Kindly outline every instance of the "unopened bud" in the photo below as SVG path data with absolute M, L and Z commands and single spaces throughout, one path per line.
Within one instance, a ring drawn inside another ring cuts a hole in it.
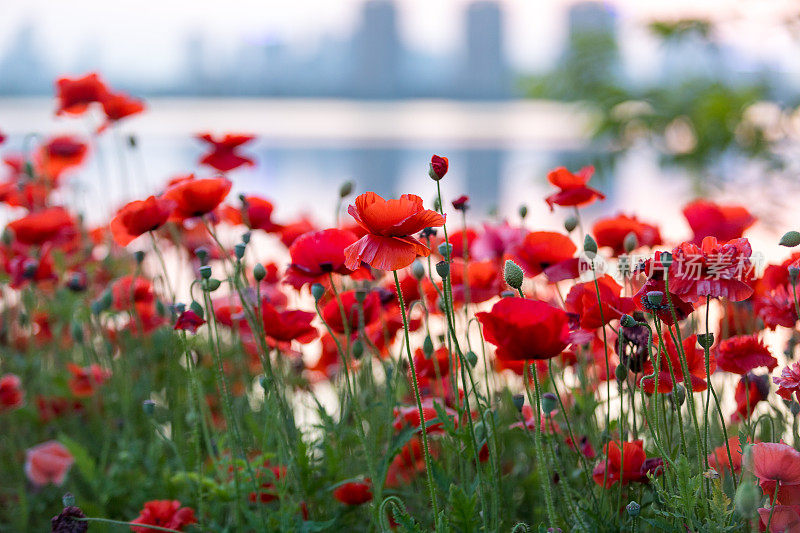
M 585 252 L 590 253 L 596 254 L 598 249 L 597 244 L 593 237 L 586 233 L 584 240 L 584 244 L 583 248 Z
M 703 348 L 708 349 L 712 347 L 715 339 L 714 337 L 714 333 L 703 333 L 697 335 L 697 340 L 698 344 Z
M 509 286 L 515 289 L 520 289 L 524 280 L 524 273 L 521 267 L 510 259 L 505 261 L 504 272 L 504 279 Z
M 144 260 L 145 256 L 145 252 L 141 250 L 138 250 L 134 252 L 134 258 L 137 264 L 142 264 Z
M 201 318 L 205 317 L 204 316 L 204 310 L 202 306 L 199 302 L 193 300 L 190 305 L 189 309 L 196 314 Z
M 784 234 L 780 240 L 779 245 L 787 247 L 794 247 L 800 244 L 800 232 L 796 231 L 789 231 Z
M 524 395 L 520 394 L 517 394 L 512 397 L 513 404 L 517 411 L 520 413 L 524 405 L 525 401 Z
M 361 358 L 364 352 L 364 346 L 360 339 L 356 339 L 353 343 L 352 348 L 352 353 L 353 357 L 357 360 Z
M 628 253 L 630 253 L 637 248 L 638 248 L 639 244 L 638 238 L 635 232 L 629 232 L 625 237 L 623 243 L 624 250 Z
M 156 403 L 151 400 L 144 400 L 142 404 L 142 406 L 143 410 L 146 415 L 151 416 L 154 414 L 155 408 L 155 404 Z
M 624 364 L 618 364 L 615 369 L 615 377 L 619 382 L 623 382 L 627 379 L 628 375 L 628 370 Z
M 84 332 L 83 328 L 81 324 L 75 321 L 74 320 L 71 324 L 70 332 L 72 337 L 77 343 L 82 344 L 84 340 Z
M 213 278 L 208 278 L 210 279 L 205 280 L 204 287 L 208 292 L 212 292 L 218 289 L 221 285 L 221 281 L 217 279 Z
M 234 250 L 235 256 L 238 260 L 240 260 L 244 257 L 246 249 L 246 245 L 243 243 L 238 243 L 234 246 Z
M 573 231 L 577 226 L 578 225 L 578 221 L 577 217 L 574 216 L 570 216 L 565 219 L 564 224 L 565 229 L 568 233 Z
M 519 208 L 518 212 L 521 219 L 525 219 L 528 213 L 528 209 L 526 205 L 521 205 Z
M 426 358 L 430 358 L 434 352 L 434 346 L 431 338 L 428 334 L 423 341 L 423 353 Z
M 433 155 L 429 164 L 429 175 L 433 180 L 438 181 L 444 177 L 448 171 L 449 167 L 449 162 L 448 158 L 436 155 Z
M 263 280 L 266 276 L 266 269 L 261 263 L 257 263 L 253 269 L 253 274 L 255 281 L 259 282 Z
M 541 403 L 543 412 L 546 414 L 548 414 L 557 409 L 558 405 L 558 400 L 555 394 L 548 392 L 542 395 Z
M 354 186 L 353 180 L 346 181 L 340 186 L 339 193 L 340 198 L 344 198 L 348 196 L 352 193 Z
M 760 489 L 753 483 L 744 479 L 740 484 L 736 492 L 734 500 L 736 512 L 742 517 L 747 518 L 754 516 L 760 505 L 762 494 Z
M 311 293 L 317 303 L 321 299 L 325 292 L 325 287 L 318 283 L 314 283 L 311 287 Z
M 439 261 L 435 266 L 437 272 L 442 279 L 446 279 L 449 276 L 450 270 L 449 264 L 445 261 Z
M 474 368 L 476 365 L 478 361 L 478 357 L 476 353 L 470 350 L 466 352 L 465 356 L 470 366 L 470 367 Z
M 674 388 L 673 393 L 673 397 L 677 406 L 679 407 L 682 406 L 685 401 L 686 397 L 686 389 L 684 385 L 678 382 Z
M 421 261 L 415 260 L 411 267 L 411 272 L 415 279 L 420 280 L 425 276 L 425 270 L 424 266 Z

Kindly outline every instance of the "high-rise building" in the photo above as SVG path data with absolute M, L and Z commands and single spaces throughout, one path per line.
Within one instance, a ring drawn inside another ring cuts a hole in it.
M 498 2 L 491 0 L 481 0 L 468 5 L 466 12 L 466 24 L 464 54 L 461 72 L 454 92 L 463 97 L 474 99 L 503 99 L 511 96 L 511 81 L 504 48 L 502 11 Z

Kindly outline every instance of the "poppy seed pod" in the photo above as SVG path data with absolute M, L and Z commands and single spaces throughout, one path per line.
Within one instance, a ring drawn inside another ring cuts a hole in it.
M 145 251 L 138 250 L 134 252 L 134 258 L 137 264 L 142 264 L 144 260 L 145 255 Z
M 311 293 L 317 303 L 321 299 L 325 292 L 325 287 L 318 283 L 314 283 L 311 287 Z
M 417 260 L 411 265 L 411 272 L 415 279 L 420 280 L 425 276 L 425 271 L 424 266 L 421 261 Z
M 634 518 L 638 517 L 640 513 L 641 507 L 636 501 L 632 501 L 625 507 L 629 515 Z
M 661 291 L 648 291 L 646 294 L 647 299 L 649 304 L 655 307 L 661 306 L 665 294 Z
M 708 333 L 706 334 L 697 334 L 697 341 L 700 346 L 707 349 L 711 347 L 714 343 L 715 338 L 713 333 Z
M 444 257 L 450 257 L 452 254 L 452 248 L 453 250 L 452 244 L 448 243 L 440 243 L 437 249 L 440 255 Z
M 199 267 L 199 272 L 202 279 L 206 279 L 206 280 L 210 278 L 212 274 L 212 270 L 210 266 L 206 265 Z
M 512 397 L 512 401 L 514 405 L 514 406 L 518 412 L 522 412 L 521 411 L 524 405 L 525 401 L 524 395 L 520 394 L 516 394 Z
M 518 294 L 513 291 L 509 290 L 506 290 L 501 292 L 500 296 L 502 297 L 500 298 L 513 298 L 518 296 Z
M 577 217 L 574 216 L 570 216 L 565 219 L 564 224 L 565 229 L 568 233 L 573 231 L 577 226 L 578 225 L 578 221 Z
M 354 186 L 353 180 L 346 181 L 340 186 L 339 193 L 340 198 L 344 198 L 348 196 L 352 193 Z
M 556 396 L 552 392 L 548 392 L 542 395 L 541 403 L 543 412 L 548 415 L 558 407 L 558 400 Z
M 524 274 L 522 268 L 510 259 L 505 261 L 504 272 L 504 278 L 507 284 L 511 287 L 518 290 L 521 288 L 524 280 Z
M 439 261 L 435 266 L 437 272 L 442 279 L 446 279 L 449 275 L 450 271 L 450 267 L 448 262 L 444 261 Z
M 585 252 L 590 253 L 596 254 L 598 249 L 597 244 L 594 238 L 590 235 L 586 233 L 584 240 L 584 244 L 583 248 Z
M 246 249 L 246 245 L 243 243 L 237 243 L 234 248 L 235 256 L 237 260 L 241 260 L 244 256 Z
M 254 279 L 258 282 L 262 281 L 266 276 L 266 269 L 261 263 L 257 263 L 253 269 L 253 273 Z
M 794 247 L 800 244 L 800 232 L 796 231 L 789 231 L 784 234 L 780 240 L 779 245 L 787 247 Z
M 623 246 L 626 253 L 630 253 L 634 250 L 639 247 L 639 241 L 637 236 L 635 232 L 629 232 L 625 237 L 623 241 Z
M 662 252 L 660 255 L 659 261 L 664 268 L 667 269 L 672 265 L 673 259 L 672 253 L 668 252 Z
M 242 236 L 242 244 L 243 242 L 246 246 L 250 242 L 252 235 L 250 231 L 246 231 Z
M 625 314 L 620 318 L 620 325 L 624 327 L 633 327 L 637 325 L 637 322 L 631 315 Z
M 203 265 L 205 265 L 208 259 L 209 253 L 208 249 L 204 246 L 200 246 L 193 251 L 195 255 L 201 263 Z
M 448 171 L 449 167 L 449 162 L 448 158 L 440 156 L 434 154 L 431 158 L 429 165 L 429 176 L 435 181 L 439 181 L 445 176 Z

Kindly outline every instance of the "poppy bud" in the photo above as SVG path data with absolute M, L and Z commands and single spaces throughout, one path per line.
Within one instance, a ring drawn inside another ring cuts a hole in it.
M 789 405 L 789 409 L 793 416 L 797 416 L 800 412 L 800 403 L 794 401 Z
M 352 180 L 345 181 L 340 187 L 339 192 L 340 198 L 344 198 L 348 196 L 352 193 L 354 185 Z
M 632 501 L 625 507 L 629 515 L 634 518 L 638 517 L 640 513 L 641 507 L 636 501 Z
M 665 294 L 661 291 L 648 291 L 646 294 L 647 299 L 649 304 L 655 307 L 661 306 Z
M 478 357 L 476 353 L 470 350 L 465 355 L 468 362 L 473 369 L 476 365 L 478 361 Z
M 423 342 L 423 352 L 426 358 L 430 358 L 434 352 L 434 346 L 431 338 L 428 334 L 425 338 Z
M 132 134 L 128 136 L 128 143 L 131 148 L 136 148 L 138 141 L 137 142 L 137 137 Z
M 243 243 L 237 243 L 234 247 L 234 249 L 235 255 L 238 260 L 241 260 L 244 256 L 246 249 L 246 245 Z
M 325 287 L 318 283 L 314 283 L 311 287 L 311 293 L 317 302 L 321 299 L 325 292 Z
M 144 260 L 145 256 L 145 252 L 141 250 L 138 250 L 134 252 L 134 258 L 137 264 L 142 264 Z
M 789 279 L 792 285 L 796 285 L 800 276 L 800 268 L 793 266 L 792 266 L 788 268 Z
M 144 400 L 142 406 L 143 410 L 146 415 L 151 416 L 152 416 L 155 410 L 155 403 L 151 400 Z
M 201 276 L 202 279 L 206 279 L 206 280 L 210 278 L 212 274 L 212 270 L 210 266 L 206 265 L 199 267 L 199 272 Z
M 779 245 L 787 247 L 794 247 L 800 244 L 800 232 L 796 231 L 789 231 L 784 234 L 780 240 Z
M 707 349 L 711 347 L 714 343 L 714 333 L 709 333 L 705 334 L 697 334 L 697 341 L 700 346 Z
M 155 307 L 156 311 L 159 316 L 163 317 L 167 315 L 167 309 L 163 302 L 161 300 L 157 299 L 155 302 Z
M 438 253 L 444 257 L 449 257 L 452 253 L 452 244 L 448 243 L 441 243 L 438 247 Z
M 512 401 L 514 405 L 514 406 L 518 412 L 522 412 L 521 411 L 524 405 L 525 400 L 524 395 L 520 394 L 516 394 L 512 397 Z
M 113 294 L 111 290 L 107 289 L 102 295 L 100 299 L 103 310 L 107 309 L 112 306 L 113 300 Z
M 411 267 L 411 272 L 415 279 L 420 280 L 424 277 L 425 273 L 424 266 L 421 261 L 415 260 Z
M 679 382 L 675 387 L 672 394 L 675 402 L 678 407 L 682 406 L 685 401 L 686 397 L 686 388 Z
M 507 284 L 511 287 L 518 290 L 521 288 L 524 280 L 524 273 L 520 266 L 510 259 L 505 261 L 504 272 L 504 278 Z
M 353 357 L 357 360 L 362 357 L 364 350 L 364 346 L 360 339 L 356 339 L 353 343 L 352 348 L 352 353 Z
M 598 249 L 597 244 L 593 237 L 587 233 L 584 239 L 584 243 L 583 248 L 585 252 L 589 253 L 596 254 Z
M 202 265 L 206 264 L 209 254 L 208 248 L 201 246 L 193 250 L 195 255 L 201 263 Z
M 442 279 L 446 279 L 449 276 L 450 270 L 449 264 L 445 261 L 439 261 L 435 266 L 437 272 Z
M 208 278 L 210 279 L 205 280 L 204 287 L 208 292 L 212 292 L 218 289 L 221 285 L 221 281 L 217 279 L 213 278 Z
M 519 295 L 515 292 L 510 290 L 506 290 L 501 292 L 500 296 L 502 297 L 500 298 L 511 298 L 516 297 Z
M 438 212 L 441 211 L 441 205 L 440 201 L 438 197 L 435 197 L 433 201 L 433 210 Z
M 205 317 L 204 316 L 204 310 L 200 303 L 196 301 L 193 300 L 190 305 L 190 310 L 196 314 L 201 318 Z
M 268 378 L 266 375 L 262 375 L 259 380 L 259 383 L 264 390 L 268 390 L 269 386 L 270 383 Z
M 518 211 L 520 218 L 524 220 L 526 217 L 528 213 L 528 209 L 526 205 L 521 205 Z
M 577 217 L 573 216 L 570 216 L 564 220 L 564 226 L 565 228 L 568 233 L 573 231 L 577 226 L 578 225 L 578 221 Z
M 637 325 L 637 321 L 630 315 L 624 313 L 620 319 L 620 325 L 624 327 L 629 327 L 627 328 L 633 327 Z
M 73 321 L 71 325 L 70 331 L 73 338 L 77 343 L 82 344 L 84 340 L 84 334 L 83 329 L 80 323 Z
M 249 244 L 252 235 L 250 231 L 246 232 L 242 235 L 242 241 L 245 245 Z
M 14 240 L 13 233 L 10 229 L 6 228 L 7 229 L 4 229 L 0 238 L 1 239 L 3 244 L 7 246 L 11 244 L 12 244 L 13 240 Z
M 469 196 L 463 195 L 456 199 L 451 202 L 453 208 L 459 211 L 466 212 L 469 208 Z
M 617 381 L 622 382 L 626 380 L 628 376 L 628 370 L 626 366 L 622 364 L 618 364 L 615 369 L 615 377 Z
M 748 518 L 754 515 L 760 505 L 762 497 L 761 490 L 752 482 L 743 480 L 740 484 L 736 492 L 734 500 L 735 504 L 735 508 L 738 514 L 743 517 Z
M 254 279 L 258 282 L 262 281 L 266 276 L 266 272 L 265 268 L 261 263 L 257 263 L 253 269 L 253 273 Z
M 79 272 L 75 272 L 71 274 L 71 275 L 67 283 L 67 288 L 74 292 L 81 292 L 85 290 L 87 285 L 87 281 L 85 275 Z
M 630 253 L 637 248 L 638 248 L 639 244 L 638 238 L 635 232 L 629 232 L 625 237 L 623 241 L 624 250 L 628 253 Z
M 542 395 L 541 402 L 543 412 L 548 415 L 558 407 L 558 400 L 555 394 L 548 392 Z
M 671 265 L 673 260 L 673 255 L 669 252 L 663 252 L 660 254 L 660 258 L 659 260 L 663 267 L 668 269 Z
M 429 166 L 429 175 L 433 180 L 438 181 L 444 177 L 448 171 L 449 167 L 449 162 L 448 158 L 440 156 L 434 154 L 431 158 Z

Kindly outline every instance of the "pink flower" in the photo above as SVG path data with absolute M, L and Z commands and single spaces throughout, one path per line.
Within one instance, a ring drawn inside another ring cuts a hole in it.
M 792 400 L 792 395 L 800 391 L 800 363 L 795 363 L 782 369 L 780 377 L 773 377 L 773 381 L 778 387 L 777 394 L 786 400 Z
M 24 467 L 27 478 L 36 486 L 42 486 L 52 483 L 59 486 L 63 484 L 74 459 L 71 453 L 59 442 L 52 440 L 40 444 L 26 450 L 26 459 Z

